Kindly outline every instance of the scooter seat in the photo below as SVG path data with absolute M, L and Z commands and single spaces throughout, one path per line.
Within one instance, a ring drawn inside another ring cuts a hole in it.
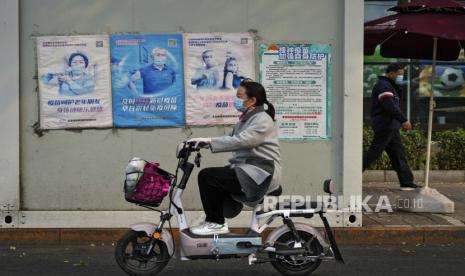
M 279 187 L 271 192 L 266 194 L 265 196 L 280 196 L 282 193 L 282 188 L 280 185 Z M 263 198 L 259 203 L 260 204 L 262 204 L 264 200 Z
M 280 186 L 278 186 L 278 188 L 271 192 L 266 195 L 268 196 L 280 196 L 282 193 L 282 187 Z

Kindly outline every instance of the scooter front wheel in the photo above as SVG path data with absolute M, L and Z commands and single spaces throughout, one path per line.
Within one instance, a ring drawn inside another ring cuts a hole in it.
M 269 254 L 271 258 L 275 259 L 271 263 L 276 270 L 285 275 L 290 276 L 295 276 L 308 275 L 318 268 L 321 263 L 322 259 L 312 259 L 308 256 L 319 256 L 323 252 L 323 248 L 315 237 L 310 233 L 303 231 L 298 231 L 299 236 L 302 240 L 302 245 L 309 243 L 309 247 L 310 251 L 308 254 L 292 255 L 281 255 L 273 253 Z M 292 233 L 289 231 L 280 235 L 276 241 L 280 243 L 283 243 L 292 248 L 295 243 Z
M 115 250 L 115 258 L 120 268 L 129 274 L 135 276 L 142 276 L 155 275 L 161 271 L 168 263 L 170 258 L 168 250 L 165 244 L 159 240 L 152 240 L 153 238 L 147 236 L 145 232 L 138 232 L 131 230 L 122 237 L 117 243 Z M 149 249 L 153 241 L 153 249 Z

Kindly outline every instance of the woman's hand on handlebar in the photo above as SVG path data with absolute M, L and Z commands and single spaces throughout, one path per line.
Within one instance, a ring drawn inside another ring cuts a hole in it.
M 189 145 L 193 145 L 194 148 L 210 148 L 211 138 L 202 138 L 198 137 L 200 138 L 193 138 L 188 140 L 187 142 Z

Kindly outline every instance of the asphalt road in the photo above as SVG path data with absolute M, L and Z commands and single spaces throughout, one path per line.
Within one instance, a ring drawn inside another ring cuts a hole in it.
M 464 275 L 465 267 L 465 247 L 452 245 L 436 246 L 418 246 L 383 247 L 379 246 L 366 247 L 342 247 L 341 250 L 346 262 L 345 266 L 332 261 L 326 261 L 311 275 L 409 275 Z M 84 246 L 0 246 L 0 275 L 3 276 L 70 275 L 84 275 L 88 276 L 99 275 L 126 275 L 116 264 L 113 257 L 113 246 L 93 244 Z M 269 264 L 262 264 L 249 266 L 246 259 L 232 259 L 217 261 L 212 260 L 194 261 L 180 261 L 174 258 L 159 275 L 190 275 L 214 276 L 225 275 L 281 275 Z

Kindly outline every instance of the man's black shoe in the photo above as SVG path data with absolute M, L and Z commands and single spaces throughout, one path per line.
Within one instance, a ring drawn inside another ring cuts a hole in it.
M 410 184 L 401 184 L 400 186 L 400 190 L 403 191 L 411 191 L 415 189 L 420 188 L 420 187 L 413 183 L 408 183 Z

